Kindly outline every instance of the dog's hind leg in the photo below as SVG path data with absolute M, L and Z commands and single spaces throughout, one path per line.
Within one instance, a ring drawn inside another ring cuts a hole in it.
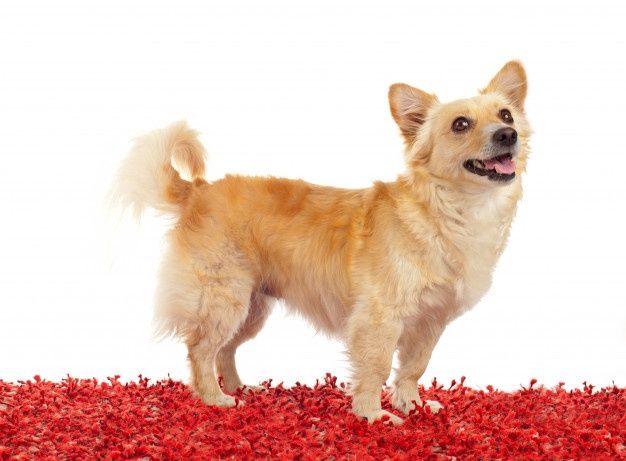
M 262 328 L 271 311 L 271 298 L 256 291 L 252 294 L 250 301 L 250 306 L 247 317 L 239 329 L 228 343 L 224 345 L 218 353 L 216 361 L 217 374 L 222 377 L 225 391 L 231 393 L 243 385 L 236 368 L 235 359 L 236 349 L 243 343 L 254 337 Z
M 195 272 L 201 282 L 198 310 L 198 324 L 186 334 L 192 386 L 206 404 L 226 407 L 235 406 L 235 399 L 223 393 L 219 386 L 215 372 L 215 363 L 219 350 L 233 338 L 248 315 L 253 283 L 251 278 L 240 268 L 221 261 L 211 267 L 205 266 L 200 270 L 196 268 Z

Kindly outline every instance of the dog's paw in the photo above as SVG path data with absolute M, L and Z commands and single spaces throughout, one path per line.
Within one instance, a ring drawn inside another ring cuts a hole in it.
M 439 402 L 434 400 L 426 400 L 425 405 L 429 407 L 432 414 L 436 414 L 445 407 Z
M 213 406 L 217 406 L 225 408 L 229 408 L 237 406 L 243 406 L 244 402 L 229 395 L 223 394 L 208 396 L 203 396 L 202 400 L 206 405 Z
M 362 415 L 358 415 L 365 418 L 370 424 L 376 421 L 381 420 L 384 418 L 383 422 L 394 425 L 399 425 L 403 424 L 404 420 L 396 415 L 388 411 L 380 409 L 382 410 L 378 410 Z
M 411 410 L 415 409 L 415 405 L 421 406 L 422 403 L 416 386 L 405 386 L 401 387 L 397 387 L 392 390 L 391 401 L 393 408 L 397 409 L 407 415 Z
M 395 388 L 391 397 L 392 407 L 406 414 L 413 410 L 418 406 L 423 406 L 417 389 L 405 387 L 405 388 Z M 440 402 L 433 400 L 426 400 L 423 405 L 429 407 L 431 413 L 436 414 L 445 407 Z
M 224 387 L 224 390 L 227 394 L 234 395 L 240 392 L 245 395 L 245 394 L 257 392 L 265 392 L 268 390 L 264 387 L 259 385 L 245 385 L 243 384 L 233 388 L 228 387 Z
M 247 394 L 253 392 L 266 392 L 267 388 L 263 386 L 257 385 L 242 385 L 240 388 L 243 394 Z

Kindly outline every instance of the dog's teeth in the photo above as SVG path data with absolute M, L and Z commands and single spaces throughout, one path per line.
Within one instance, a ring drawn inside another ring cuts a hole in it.
M 473 166 L 477 168 L 484 168 L 484 163 L 481 161 L 477 159 L 474 159 L 473 162 Z

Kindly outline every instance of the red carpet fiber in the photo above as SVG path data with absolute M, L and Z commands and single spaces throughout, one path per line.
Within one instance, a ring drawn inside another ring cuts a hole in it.
M 419 407 L 403 424 L 395 427 L 381 422 L 370 425 L 349 413 L 350 401 L 334 377 L 328 376 L 314 387 L 297 385 L 291 389 L 264 383 L 267 391 L 256 391 L 243 397 L 246 403 L 243 407 L 229 410 L 203 406 L 183 383 L 169 380 L 150 384 L 146 378 L 123 385 L 115 377 L 106 382 L 68 378 L 59 383 L 45 381 L 36 376 L 34 380 L 15 384 L 0 381 L 0 459 L 256 459 L 377 459 L 626 459 L 626 389 L 614 387 L 598 390 L 589 385 L 574 391 L 538 387 L 534 379 L 527 387 L 511 394 L 493 390 L 479 391 L 464 387 L 463 381 L 444 387 L 436 383 L 422 392 L 425 398 L 438 400 L 446 407 L 438 415 Z

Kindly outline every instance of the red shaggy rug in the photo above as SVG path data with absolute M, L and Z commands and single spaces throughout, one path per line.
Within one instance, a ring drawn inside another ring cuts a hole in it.
M 626 389 L 613 387 L 596 391 L 590 384 L 579 390 L 567 391 L 560 386 L 553 389 L 538 388 L 534 379 L 528 387 L 512 393 L 504 393 L 488 387 L 484 392 L 463 386 L 463 381 L 445 387 L 435 382 L 421 393 L 425 398 L 439 400 L 446 408 L 435 415 L 427 409 L 417 408 L 400 427 L 380 422 L 370 425 L 350 414 L 350 401 L 334 377 L 328 376 L 313 387 L 300 385 L 290 388 L 263 383 L 267 390 L 253 392 L 243 397 L 244 407 L 228 410 L 205 406 L 196 399 L 184 383 L 168 380 L 150 384 L 148 378 L 122 385 L 115 377 L 106 382 L 68 378 L 59 383 L 45 381 L 36 376 L 34 380 L 14 384 L 0 381 L 0 459 L 213 459 L 217 458 L 298 460 L 338 459 L 626 459 Z

